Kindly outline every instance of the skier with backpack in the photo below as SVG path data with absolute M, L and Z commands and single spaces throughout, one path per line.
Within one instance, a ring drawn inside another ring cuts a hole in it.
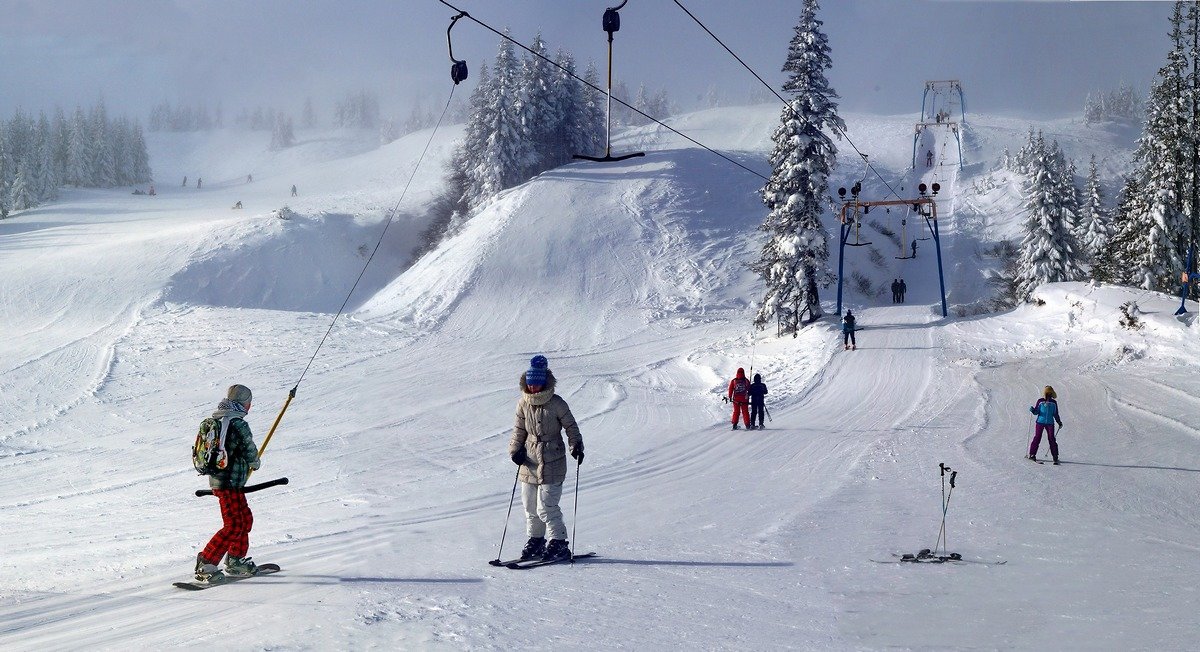
M 580 466 L 584 458 L 584 446 L 577 423 L 566 401 L 555 393 L 556 379 L 548 367 L 548 359 L 542 355 L 535 355 L 530 362 L 530 368 L 522 374 L 519 380 L 521 395 L 517 403 L 514 428 L 508 449 L 511 460 L 520 467 L 518 477 L 521 482 L 521 496 L 526 515 L 528 540 L 521 554 L 521 560 L 541 559 L 545 561 L 567 560 L 572 558 L 565 524 L 559 504 L 567 470 L 567 449 L 564 445 L 562 431 L 566 431 L 570 454 Z
M 842 326 L 843 340 L 845 350 L 856 350 L 856 342 L 855 337 L 856 325 L 856 319 L 851 310 L 847 310 L 846 316 L 844 317 Z
M 749 388 L 750 404 L 751 408 L 750 417 L 750 429 L 764 429 L 765 396 L 768 392 L 767 386 L 762 382 L 760 374 L 754 374 L 753 381 Z
M 1043 433 L 1047 435 L 1054 466 L 1059 464 L 1059 451 L 1055 435 L 1055 422 L 1060 429 L 1063 424 L 1059 414 L 1055 391 L 1052 386 L 1046 385 L 1043 391 L 1043 396 L 1030 408 L 1030 412 L 1036 416 L 1035 434 L 1029 446 L 1028 459 L 1035 462 Z
M 257 574 L 256 564 L 246 555 L 249 545 L 249 534 L 253 524 L 253 516 L 246 499 L 244 488 L 251 471 L 261 468 L 261 459 L 245 418 L 251 406 L 252 391 L 244 385 L 236 384 L 228 388 L 226 398 L 219 403 L 212 416 L 203 420 L 193 450 L 193 463 L 198 472 L 208 475 L 213 495 L 218 497 L 223 525 L 196 557 L 195 576 L 198 582 L 220 581 L 226 576 L 245 576 Z M 217 567 L 224 556 L 225 560 L 224 573 Z
M 738 368 L 735 378 L 729 382 L 726 400 L 733 403 L 732 430 L 738 430 L 738 419 L 740 414 L 744 425 L 750 430 L 750 417 L 748 408 L 750 397 L 750 382 L 746 377 L 744 369 Z

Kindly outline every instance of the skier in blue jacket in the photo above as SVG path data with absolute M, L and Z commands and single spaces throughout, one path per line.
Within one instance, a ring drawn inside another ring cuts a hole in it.
M 1036 455 L 1038 451 L 1043 433 L 1047 435 L 1054 466 L 1059 464 L 1059 451 L 1055 435 L 1055 422 L 1061 429 L 1062 421 L 1059 414 L 1055 390 L 1048 385 L 1044 388 L 1043 395 L 1030 410 L 1032 414 L 1037 415 L 1034 436 L 1029 448 L 1028 459 L 1036 461 Z
M 765 396 L 768 392 L 767 386 L 762 382 L 760 374 L 754 374 L 752 383 L 749 390 L 750 398 L 750 422 L 749 429 L 764 429 Z

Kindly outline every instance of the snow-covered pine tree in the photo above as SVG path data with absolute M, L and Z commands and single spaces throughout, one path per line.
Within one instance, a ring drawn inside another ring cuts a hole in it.
M 70 184 L 77 187 L 89 185 L 92 177 L 91 171 L 92 159 L 90 132 L 87 119 L 84 115 L 82 108 L 77 106 L 70 124 L 69 134 L 67 166 L 65 181 Z
M 519 65 L 511 40 L 501 39 L 487 91 L 484 113 L 480 116 L 485 140 L 482 147 L 473 158 L 473 165 L 469 171 L 471 196 L 470 203 L 474 206 L 502 191 L 521 183 L 523 171 L 528 170 L 534 157 L 532 146 L 521 114 Z
M 576 128 L 580 141 L 577 149 L 572 152 L 598 156 L 603 155 L 607 137 L 607 96 L 594 88 L 601 88 L 599 73 L 594 62 L 589 62 L 583 77 L 590 86 L 584 85 L 579 88 L 582 105 L 579 115 L 579 123 Z
M 562 159 L 558 153 L 561 149 L 559 128 L 563 121 L 563 116 L 558 113 L 564 109 L 556 103 L 552 87 L 555 68 L 546 61 L 548 49 L 539 32 L 530 47 L 533 53 L 522 59 L 519 68 L 519 92 L 517 97 L 521 121 L 529 147 L 529 159 L 520 173 L 521 180 L 530 178 L 543 171 L 557 166 Z
M 1076 182 L 1077 170 L 1074 160 L 1067 160 L 1064 167 L 1060 169 L 1058 183 L 1058 191 L 1060 195 L 1063 210 L 1062 217 L 1065 225 L 1069 231 L 1075 238 L 1077 242 L 1081 241 L 1083 230 L 1081 226 L 1081 200 L 1079 188 Z M 1086 258 L 1086 253 L 1082 248 L 1076 251 L 1082 258 Z M 1059 146 L 1056 141 L 1055 147 Z
M 308 129 L 315 128 L 317 121 L 316 116 L 311 97 L 306 97 L 302 112 L 302 127 Z
M 36 190 L 38 197 L 39 203 L 53 200 L 58 197 L 58 191 L 61 181 L 58 176 L 57 166 L 54 159 L 55 137 L 47 121 L 45 132 L 39 127 L 38 164 L 38 186 Z
M 9 192 L 11 208 L 15 210 L 24 210 L 38 205 L 29 171 L 29 166 L 24 159 L 17 165 L 17 172 Z
M 1085 275 L 1078 262 L 1079 246 L 1064 220 L 1060 179 L 1060 173 L 1056 171 L 1052 153 L 1043 151 L 1043 155 L 1029 162 L 1031 170 L 1026 187 L 1026 204 L 1027 216 L 1023 225 L 1023 235 L 1016 268 L 1017 295 L 1021 300 L 1030 301 L 1035 287 L 1045 283 L 1079 280 Z
M 760 227 L 768 236 L 758 261 L 750 266 L 766 283 L 766 291 L 754 320 L 755 327 L 763 330 L 774 318 L 780 334 L 797 334 L 804 310 L 809 310 L 810 320 L 820 316 L 819 287 L 827 285 L 832 276 L 827 267 L 829 253 L 827 229 L 821 221 L 827 211 L 827 182 L 836 160 L 836 148 L 824 129 L 845 130 L 844 122 L 837 114 L 836 93 L 828 83 L 824 71 L 832 66 L 828 41 L 817 16 L 818 0 L 805 0 L 782 70 L 789 75 L 782 89 L 792 95 L 772 136 L 775 146 L 770 156 L 773 174 L 762 190 L 763 201 L 770 211 Z
M 131 134 L 132 139 L 130 149 L 132 157 L 133 183 L 142 183 L 152 181 L 152 174 L 144 134 L 140 122 L 135 119 Z
M 1087 259 L 1094 265 L 1098 263 L 1101 255 L 1113 233 L 1110 216 L 1104 204 L 1103 189 L 1099 176 L 1096 157 L 1093 153 L 1090 159 L 1088 176 L 1085 185 L 1080 209 L 1079 240 Z
M 110 126 L 104 101 L 100 100 L 93 108 L 89 119 L 90 123 L 91 153 L 92 158 L 91 169 L 91 180 L 88 185 L 96 187 L 110 187 L 115 185 L 116 168 L 116 159 L 114 151 L 114 144 L 110 134 Z
M 576 66 L 573 56 L 561 48 L 556 54 L 555 61 L 558 66 L 550 69 L 551 114 L 556 122 L 550 128 L 551 141 L 553 145 L 546 160 L 547 165 L 552 168 L 570 162 L 573 154 L 583 154 L 592 155 L 592 150 L 583 148 L 590 144 L 585 142 L 580 131 L 582 121 L 580 117 L 584 109 L 583 86 L 571 76 L 576 74 Z

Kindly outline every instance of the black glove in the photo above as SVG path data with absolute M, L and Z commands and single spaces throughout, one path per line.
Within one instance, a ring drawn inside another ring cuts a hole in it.
M 514 463 L 518 465 L 523 465 L 527 458 L 526 452 L 524 448 L 520 448 L 515 452 L 511 454 L 511 458 Z
M 581 465 L 584 459 L 584 454 L 583 450 L 577 450 L 573 452 L 572 451 L 571 456 L 578 462 L 576 463 Z

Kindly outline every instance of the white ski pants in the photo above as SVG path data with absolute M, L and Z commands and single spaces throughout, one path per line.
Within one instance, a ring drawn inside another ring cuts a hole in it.
M 537 485 L 522 483 L 522 502 L 526 513 L 528 537 L 546 537 L 550 539 L 567 540 L 567 531 L 559 503 L 563 487 L 562 483 Z

